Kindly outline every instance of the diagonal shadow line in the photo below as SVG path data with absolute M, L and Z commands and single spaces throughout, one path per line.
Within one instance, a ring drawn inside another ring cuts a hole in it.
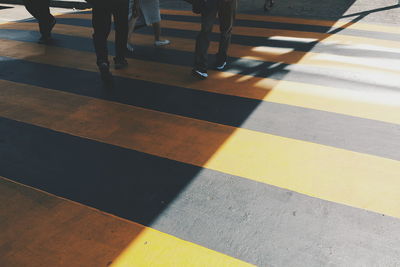
M 338 28 L 325 32 L 331 35 L 337 34 L 354 24 L 362 20 L 368 14 L 364 14 L 358 16 L 350 21 L 346 23 L 339 28 Z M 270 76 L 267 74 L 282 73 L 282 71 L 284 71 L 287 66 L 288 66 L 293 64 L 282 63 L 278 63 L 280 64 L 275 64 L 275 66 L 271 68 L 272 67 L 268 66 L 268 69 L 265 73 L 268 75 L 266 77 Z M 329 37 L 324 37 L 326 38 L 321 38 L 315 41 L 309 42 L 310 43 L 304 45 L 304 50 L 302 50 L 306 53 L 312 51 L 320 42 L 324 40 Z M 247 74 L 247 75 L 251 74 L 251 70 L 245 70 L 238 73 L 241 74 Z M 294 52 L 288 52 L 286 55 L 294 54 Z M 302 60 L 298 57 L 298 61 Z M 287 71 L 288 74 L 291 71 Z
M 342 16 L 341 18 L 346 18 L 354 16 L 365 16 L 373 13 L 380 12 L 397 8 L 400 8 L 400 5 L 394 5 L 390 6 L 381 8 L 374 9 L 366 11 L 359 12 Z
M 131 156 L 129 150 L 124 150 L 117 153 L 111 146 L 104 144 L 105 148 L 98 149 L 97 145 L 90 141 L 78 140 L 74 138 L 75 142 L 89 148 L 96 147 L 99 151 L 106 151 L 115 156 L 122 155 L 126 156 L 123 161 L 118 163 L 115 167 L 119 167 L 118 173 L 120 176 L 117 181 L 117 188 L 124 193 L 120 202 L 114 203 L 110 203 L 103 199 L 105 196 L 109 196 L 110 190 L 108 176 L 115 175 L 112 169 L 101 166 L 105 173 L 96 172 L 102 179 L 98 189 L 91 187 L 91 181 L 86 185 L 88 194 L 79 200 L 82 202 L 88 203 L 92 206 L 105 209 L 107 211 L 129 219 L 142 217 L 140 222 L 146 225 L 150 226 L 167 208 L 190 183 L 192 179 L 198 178 L 203 168 L 199 167 L 185 166 L 186 171 L 180 172 L 175 170 L 174 175 L 183 175 L 180 180 L 176 180 L 176 183 L 168 186 L 172 186 L 169 193 L 165 195 L 165 188 L 161 188 L 157 176 L 163 173 L 156 170 L 146 174 L 146 168 L 141 168 L 140 173 L 148 180 L 146 181 L 139 177 L 136 181 L 140 183 L 142 187 L 135 189 L 139 195 L 133 197 L 131 191 L 126 186 L 124 171 L 130 174 L 131 170 L 125 166 L 125 169 L 121 164 L 126 163 L 127 158 L 139 160 L 142 154 Z M 207 149 L 202 158 L 202 162 L 205 164 L 234 132 L 234 130 L 227 132 L 223 135 L 209 143 Z M 64 182 L 62 181 L 61 186 L 52 180 L 49 189 L 54 191 L 55 190 L 60 194 L 65 194 L 66 189 L 71 191 L 74 198 L 80 198 L 79 192 L 75 192 L 73 187 L 74 183 L 79 183 L 78 178 L 71 184 L 66 174 Z M 127 200 L 132 203 L 146 199 L 146 195 L 150 204 L 146 210 L 135 210 L 130 207 L 122 207 L 121 204 L 126 203 Z M 53 132 L 46 134 L 52 138 L 42 140 L 37 144 L 32 144 L 39 150 L 40 144 L 44 144 L 51 139 L 55 140 L 54 144 L 57 144 L 57 138 Z M 111 101 L 116 99 L 121 95 L 125 95 L 122 91 L 126 89 L 124 86 L 113 91 Z M 242 123 L 249 117 L 252 112 L 256 109 L 258 105 L 254 105 L 245 110 L 241 111 L 246 115 Z M 288 64 L 280 64 L 268 70 L 271 74 L 275 71 L 283 71 Z M 89 164 L 91 168 L 95 169 L 99 162 L 104 162 L 97 156 L 94 161 Z M 29 170 L 25 169 L 21 174 L 38 178 L 42 173 L 36 174 L 29 173 Z M 323 39 L 310 43 L 308 47 L 309 52 Z M 345 25 L 350 25 L 362 19 L 366 15 L 361 15 Z M 83 156 L 78 159 L 83 160 L 87 157 L 92 156 L 87 151 L 81 151 Z M 41 130 L 34 127 L 33 131 L 38 136 L 36 140 L 40 140 Z M 163 171 L 167 170 L 171 171 L 171 167 L 161 159 L 157 159 L 157 161 L 162 161 L 166 166 Z M 8 176 L 14 178 L 18 176 L 13 173 L 13 168 L 11 168 Z M 27 128 L 31 128 L 31 126 L 20 126 L 21 137 L 23 134 L 23 130 Z M 63 142 L 68 144 L 70 137 L 62 136 Z M 346 27 L 334 30 L 328 33 L 336 34 Z M 121 81 L 121 84 L 134 85 L 131 81 Z M 68 153 L 73 156 L 76 152 L 71 148 Z M 85 174 L 90 175 L 90 168 L 86 168 Z M 93 90 L 98 90 L 98 84 L 94 84 Z M 85 164 L 80 163 L 77 165 L 83 168 Z M 5 123 L 13 124 L 13 122 L 6 121 Z M 10 164 L 11 167 L 18 167 L 16 165 Z M 147 194 L 140 194 L 140 191 L 143 191 Z M 180 165 L 176 161 L 173 165 Z M 133 186 L 132 181 L 129 181 L 130 185 Z M 143 212 L 143 214 L 136 214 L 139 212 Z M 47 170 L 43 168 L 43 173 Z M 26 178 L 21 175 L 21 179 Z M 44 159 L 46 155 L 42 155 Z M 67 162 L 71 163 L 71 159 Z M 151 211 L 147 209 L 150 207 Z M 245 70 L 243 73 L 247 73 Z M 54 152 L 54 150 L 48 150 Z

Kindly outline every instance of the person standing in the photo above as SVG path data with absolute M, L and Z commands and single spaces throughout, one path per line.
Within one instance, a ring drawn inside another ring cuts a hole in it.
M 113 77 L 109 69 L 110 64 L 108 58 L 107 40 L 111 29 L 112 16 L 114 20 L 115 30 L 115 52 L 114 63 L 115 69 L 121 69 L 127 67 L 128 63 L 125 58 L 126 54 L 126 47 L 128 31 L 128 0 L 86 0 L 93 6 L 92 13 L 92 23 L 94 31 L 93 36 L 93 41 L 97 59 L 97 65 L 99 69 L 101 77 L 104 83 L 111 86 Z
M 212 30 L 213 25 L 218 15 L 220 26 L 220 34 L 219 49 L 216 55 L 215 67 L 219 70 L 224 69 L 227 63 L 227 53 L 231 38 L 231 34 L 236 13 L 237 5 L 237 0 L 195 0 L 194 6 L 201 14 L 201 30 L 198 35 L 196 41 L 194 66 L 192 70 L 192 75 L 197 78 L 202 79 L 206 79 L 208 75 L 207 71 L 208 65 L 207 61 L 209 44 L 210 43 L 209 36 Z
M 38 20 L 39 28 L 40 34 L 41 32 L 41 36 L 37 43 L 44 44 L 48 43 L 51 39 L 51 32 L 56 23 L 56 19 L 51 15 L 49 7 L 50 3 L 50 0 L 23 0 L 24 5 L 27 10 L 32 16 Z
M 160 23 L 161 19 L 159 5 L 159 0 L 130 0 L 129 5 L 129 26 L 128 41 L 127 46 L 128 50 L 132 52 L 134 51 L 134 46 L 132 42 L 131 44 L 131 39 L 134 31 L 137 19 L 140 17 L 142 18 L 145 25 L 152 25 L 154 33 L 154 44 L 156 47 L 166 45 L 167 45 L 171 42 L 168 40 L 160 40 L 161 32 L 161 27 Z

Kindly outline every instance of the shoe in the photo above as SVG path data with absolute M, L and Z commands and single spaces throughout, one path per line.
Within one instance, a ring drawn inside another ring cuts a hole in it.
M 50 43 L 52 39 L 51 36 L 43 36 L 43 35 L 39 38 L 38 43 L 41 44 L 48 44 Z
M 135 48 L 133 44 L 127 43 L 127 50 L 132 53 L 134 52 Z
M 155 41 L 154 44 L 157 48 L 158 47 L 170 44 L 170 41 L 168 40 L 158 40 L 160 41 Z
M 103 63 L 99 63 L 98 66 L 100 73 L 101 78 L 104 84 L 108 86 L 112 86 L 113 82 L 113 77 L 110 71 L 109 70 L 109 63 L 105 62 L 101 62 Z
M 226 66 L 227 62 L 225 61 L 221 63 L 217 63 L 216 66 L 215 66 L 217 70 L 223 70 Z
M 269 0 L 269 3 L 265 2 L 264 7 L 264 11 L 266 12 L 272 9 L 273 5 L 274 5 L 274 1 L 273 0 Z
M 199 79 L 203 80 L 207 78 L 208 76 L 207 71 L 196 69 L 194 69 L 196 68 L 192 69 L 192 76 Z
M 46 35 L 43 35 L 39 38 L 38 43 L 41 44 L 49 44 L 52 40 L 51 36 L 51 32 L 54 27 L 56 23 L 56 19 L 54 17 L 54 19 L 51 23 L 49 27 L 48 32 L 47 31 Z
M 122 69 L 127 67 L 128 65 L 128 63 L 126 59 L 125 58 L 121 59 L 114 58 L 114 65 L 115 69 Z

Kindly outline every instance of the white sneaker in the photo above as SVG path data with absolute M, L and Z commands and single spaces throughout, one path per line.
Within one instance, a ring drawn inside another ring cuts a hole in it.
M 154 44 L 156 47 L 162 46 L 170 44 L 170 41 L 168 40 L 158 40 L 160 41 L 155 41 Z
M 218 70 L 223 70 L 225 67 L 227 63 L 226 61 L 224 62 L 220 65 L 217 65 L 216 68 Z
M 127 50 L 130 52 L 134 52 L 135 48 L 133 44 L 127 43 Z
M 192 69 L 192 76 L 194 76 L 195 77 L 203 80 L 207 78 L 208 76 L 208 75 L 206 71 L 202 71 L 198 69 Z

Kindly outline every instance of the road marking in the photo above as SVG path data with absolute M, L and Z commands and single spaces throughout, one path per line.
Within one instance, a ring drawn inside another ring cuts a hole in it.
M 400 94 L 395 91 L 367 92 L 356 90 L 315 85 L 288 81 L 234 74 L 227 72 L 211 72 L 208 81 L 197 81 L 188 76 L 191 68 L 187 67 L 132 59 L 128 59 L 130 68 L 114 73 L 118 76 L 137 79 L 204 91 L 237 96 L 278 103 L 337 113 L 392 123 L 400 124 Z M 96 72 L 95 57 L 93 53 L 72 50 L 63 48 L 43 46 L 36 44 L 3 39 L 0 44 L 0 51 L 3 56 L 35 62 Z M 77 57 L 81 61 L 76 61 Z M 158 72 L 154 72 L 156 68 Z
M 12 196 L 12 200 L 3 197 L 2 202 L 10 205 L 2 205 L 0 216 L 11 219 L 10 217 L 16 221 L 14 225 L 2 228 L 2 237 L 0 244 L 14 245 L 11 256 L 21 264 L 41 266 L 52 261 L 57 267 L 59 263 L 53 260 L 63 260 L 71 266 L 105 266 L 109 262 L 111 267 L 136 266 L 194 266 L 254 266 L 223 254 L 159 231 L 97 210 L 89 207 L 4 178 L 0 176 L 0 191 L 3 196 Z M 1 249 L 0 256 L 5 261 L 11 255 L 6 253 L 8 249 Z M 40 246 L 30 245 L 33 240 L 40 240 Z M 18 230 L 19 239 L 15 238 L 15 230 Z M 16 211 L 24 211 L 20 216 L 16 215 Z M 90 236 L 95 234 L 100 234 L 101 238 Z M 30 252 L 26 254 L 27 244 Z M 64 246 L 68 241 L 68 249 Z M 31 257 L 33 252 L 36 257 Z M 31 243 L 26 244 L 24 240 Z
M 398 49 L 400 44 L 400 41 L 384 40 L 373 38 L 345 35 L 338 33 L 332 34 L 328 33 L 324 33 L 300 31 L 280 29 L 276 29 L 253 27 L 234 26 L 233 33 L 235 35 L 270 38 L 282 37 L 299 38 L 306 39 L 308 44 L 313 45 L 314 42 L 318 42 L 331 45 L 338 44 L 349 45 L 366 44 Z M 200 31 L 200 23 L 166 20 L 162 20 L 162 28 L 167 28 L 181 30 Z M 61 17 L 66 18 L 74 18 L 89 19 L 91 18 L 89 14 L 81 14 L 69 14 Z M 219 33 L 219 29 L 215 26 L 212 31 L 215 33 Z
M 98 141 L 214 170 L 287 189 L 322 199 L 393 216 L 400 217 L 400 182 L 399 178 L 400 162 L 393 160 L 326 146 L 208 122 L 97 99 L 1 80 L 0 116 L 65 133 Z
M 400 34 L 400 30 L 398 26 L 382 25 L 360 22 L 354 22 L 347 20 L 322 20 L 310 19 L 296 18 L 280 16 L 267 16 L 248 14 L 237 14 L 237 19 L 244 20 L 285 23 L 286 24 L 293 24 L 325 26 L 325 27 L 338 28 L 360 30 L 370 31 L 383 32 L 394 34 Z M 161 12 L 163 14 L 175 15 L 190 16 L 195 16 L 191 11 L 177 10 L 167 10 L 163 9 Z

